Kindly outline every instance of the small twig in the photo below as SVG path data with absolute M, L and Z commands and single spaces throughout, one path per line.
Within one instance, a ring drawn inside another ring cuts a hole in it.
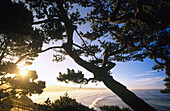
M 73 44 L 73 45 L 81 49 L 86 50 L 86 49 L 74 43 Z
M 75 30 L 78 35 L 83 42 L 83 44 L 84 44 L 86 48 L 88 48 L 85 42 L 82 37 L 77 30 Z
M 92 51 L 89 50 L 78 45 L 74 43 L 72 44 L 79 48 L 85 50 L 83 51 L 91 52 L 89 53 L 93 54 L 93 55 L 97 60 L 97 58 Z
M 83 49 L 90 52 L 92 55 L 93 53 L 93 55 L 97 60 L 97 58 L 94 53 L 94 52 L 89 49 L 82 37 L 78 32 L 79 31 L 75 30 L 78 35 L 83 42 L 84 46 L 85 44 L 86 50 L 84 47 Z M 74 45 L 75 45 L 75 44 L 74 43 Z M 79 45 L 79 47 L 80 47 L 80 46 Z

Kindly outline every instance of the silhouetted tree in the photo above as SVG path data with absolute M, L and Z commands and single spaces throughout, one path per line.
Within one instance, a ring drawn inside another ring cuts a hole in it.
M 163 90 L 160 91 L 163 93 L 170 93 L 170 79 L 169 78 L 165 78 L 164 81 L 167 83 L 163 84 L 167 87 Z
M 10 0 L 3 0 L 1 1 L 0 2 L 0 15 L 1 13 L 0 22 L 0 86 L 1 96 L 0 100 L 1 104 L 0 108 L 4 110 L 5 110 L 12 108 L 11 98 L 15 98 L 17 94 L 21 95 L 32 94 L 38 93 L 38 94 L 42 93 L 44 88 L 45 88 L 45 82 L 43 81 L 39 81 L 35 82 L 34 80 L 38 78 L 38 77 L 35 71 L 29 71 L 27 75 L 28 76 L 21 76 L 20 71 L 17 65 L 23 58 L 20 57 L 24 57 L 25 60 L 27 65 L 31 64 L 31 62 L 34 58 L 38 56 L 36 52 L 40 50 L 41 50 L 42 44 L 44 40 L 44 37 L 41 31 L 36 28 L 33 28 L 32 25 L 33 20 L 33 16 L 32 12 L 28 10 L 24 4 L 18 1 L 17 0 L 18 3 L 15 2 Z M 28 51 L 31 54 L 27 55 Z
M 139 12 L 146 13 L 146 16 L 149 10 L 150 9 L 146 9 L 146 11 L 141 11 L 141 7 L 147 6 L 147 1 L 144 5 L 139 2 L 140 5 L 134 5 L 139 1 L 122 1 L 122 2 L 99 0 L 95 1 L 91 0 L 79 0 L 81 1 L 73 0 L 69 1 L 63 0 L 58 1 L 40 0 L 26 0 L 26 2 L 29 7 L 29 9 L 35 12 L 36 21 L 31 24 L 35 25 L 39 24 L 45 35 L 49 40 L 55 41 L 59 40 L 63 40 L 62 46 L 57 46 L 51 47 L 45 50 L 60 48 L 56 51 L 61 54 L 54 55 L 55 59 L 57 62 L 61 61 L 65 59 L 65 55 L 69 55 L 75 62 L 89 71 L 94 75 L 94 78 L 88 80 L 96 80 L 101 81 L 110 89 L 116 94 L 128 105 L 133 109 L 137 111 L 154 111 L 155 109 L 136 96 L 135 94 L 130 91 L 124 86 L 118 82 L 113 79 L 110 75 L 110 70 L 116 65 L 111 60 L 123 61 L 124 56 L 123 58 L 118 55 L 131 53 L 134 58 L 136 53 L 142 51 L 139 47 L 139 51 L 135 47 L 135 50 L 131 50 L 131 46 L 132 47 L 138 43 L 133 44 L 133 41 L 135 41 L 135 38 L 131 39 L 127 39 L 127 43 L 123 42 L 128 34 L 132 34 L 125 29 L 126 23 L 123 19 L 127 20 L 133 23 L 130 19 L 134 19 L 134 14 L 142 24 L 140 28 L 148 27 L 148 31 L 155 26 L 151 26 L 145 18 L 139 17 L 144 14 L 137 15 Z M 81 17 L 81 13 L 77 9 L 76 11 L 72 8 L 77 4 L 81 7 L 91 7 L 92 10 L 87 19 Z M 84 23 L 88 22 L 89 19 L 91 26 L 91 31 L 84 32 L 79 32 L 77 29 Z M 74 31 L 82 41 L 82 44 L 74 42 L 73 36 L 75 38 Z M 121 21 L 111 19 L 111 14 L 114 15 L 119 16 Z M 155 30 L 160 29 L 167 27 L 164 23 L 160 23 L 166 26 L 163 27 L 159 27 L 160 24 L 157 25 Z M 100 18 L 104 17 L 108 19 L 105 20 L 100 20 Z M 102 37 L 107 38 L 107 42 L 103 40 Z M 138 54 L 138 60 L 142 55 L 147 56 L 143 54 L 143 55 Z M 127 61 L 132 58 L 126 57 Z M 117 24 L 123 22 L 122 26 Z M 129 17 L 132 12 L 133 17 Z M 154 42 L 152 38 L 149 42 Z M 92 15 L 98 15 L 97 18 Z M 161 19 L 155 22 L 157 24 Z M 93 42 L 98 42 L 97 44 L 93 44 Z M 126 15 L 126 11 L 130 13 Z M 99 22 L 97 21 L 99 15 Z M 102 60 L 102 53 L 104 52 L 103 56 Z M 111 40 L 108 40 L 110 36 Z M 159 6 L 155 8 L 160 8 Z M 127 19 L 124 15 L 128 17 Z M 134 30 L 139 30 L 134 28 Z M 112 10 L 115 8 L 115 11 Z
M 143 61 L 147 57 L 152 59 L 158 64 L 153 67 L 154 70 L 161 70 L 165 69 L 166 74 L 169 78 L 170 74 L 169 73 L 170 66 L 169 57 L 169 52 L 170 46 L 169 48 L 170 38 L 169 40 L 170 32 L 170 26 L 169 28 L 170 23 L 168 13 L 170 13 L 170 5 L 168 0 L 153 0 L 149 1 L 145 0 L 120 0 L 112 1 L 114 0 L 106 1 L 98 0 L 100 1 L 93 1 L 94 4 L 91 4 L 94 8 L 89 14 L 88 20 L 91 22 L 92 31 L 85 33 L 83 36 L 87 37 L 92 40 L 99 39 L 104 36 L 107 37 L 111 37 L 111 41 L 106 41 L 102 40 L 100 43 L 108 48 L 109 48 L 108 44 L 112 44 L 111 45 L 112 52 L 116 49 L 122 49 L 120 53 L 110 53 L 110 58 L 111 60 L 122 61 L 136 60 Z
M 167 41 L 165 45 L 157 41 L 164 41 L 163 37 L 167 38 L 168 31 L 165 31 L 169 24 L 169 21 L 167 20 L 168 14 L 164 14 L 163 12 L 169 12 L 169 4 L 164 0 L 159 1 L 157 0 L 150 1 L 132 0 L 125 1 L 123 0 L 119 1 L 111 0 L 108 1 L 104 0 L 69 0 L 71 1 L 63 0 L 24 0 L 30 11 L 34 12 L 35 21 L 30 24 L 33 25 L 39 25 L 41 29 L 45 35 L 45 39 L 42 41 L 55 41 L 62 40 L 63 42 L 62 46 L 56 46 L 43 50 L 37 50 L 37 53 L 46 51 L 50 49 L 59 48 L 57 51 L 59 54 L 54 55 L 56 61 L 58 62 L 64 60 L 66 55 L 68 55 L 79 65 L 83 67 L 94 75 L 94 78 L 89 79 L 85 79 L 81 82 L 87 81 L 94 80 L 102 81 L 105 85 L 117 95 L 128 105 L 134 110 L 139 111 L 154 111 L 155 109 L 136 96 L 135 94 L 130 91 L 123 85 L 113 79 L 110 75 L 110 70 L 116 65 L 112 61 L 114 60 L 119 61 L 138 60 L 142 60 L 150 55 L 157 63 L 162 64 L 161 69 L 163 65 L 165 69 L 168 69 L 167 48 L 170 48 L 167 45 Z M 77 8 L 89 7 L 92 11 L 85 18 L 81 16 L 81 11 L 73 9 L 76 3 L 80 6 Z M 80 25 L 85 24 L 83 23 L 90 22 L 90 31 L 82 32 L 78 30 Z M 74 31 L 82 41 L 82 44 L 74 41 L 77 36 L 73 35 Z M 74 76 L 82 79 L 81 72 L 76 73 L 73 71 L 69 74 L 79 74 L 79 76 Z M 157 58 L 163 59 L 164 63 L 159 62 Z M 80 79 L 74 79 L 78 83 Z M 157 43 L 162 45 L 153 46 Z M 60 74 L 60 79 L 62 79 L 62 73 Z M 30 55 L 29 51 L 26 55 Z M 24 54 L 21 58 L 26 56 Z M 69 79 L 65 76 L 63 76 L 67 79 Z M 159 51 L 163 51 L 163 53 Z
M 98 39 L 103 36 L 107 37 L 111 37 L 111 41 L 105 41 L 99 42 L 103 45 L 108 49 L 109 48 L 108 44 L 111 44 L 112 50 L 119 49 L 120 47 L 121 53 L 110 53 L 110 59 L 118 61 L 124 61 L 123 62 L 132 60 L 135 61 L 137 60 L 142 61 L 147 57 L 154 60 L 156 64 L 152 69 L 154 70 L 163 71 L 165 68 L 165 72 L 168 78 L 170 78 L 170 74 L 169 68 L 170 70 L 169 52 L 170 46 L 169 48 L 170 38 L 169 40 L 170 32 L 170 23 L 168 13 L 170 13 L 170 2 L 167 0 L 154 0 L 150 1 L 144 0 L 119 0 L 110 2 L 106 1 L 102 1 L 98 0 L 100 1 L 95 1 L 95 5 L 93 5 L 94 9 L 89 14 L 88 20 L 92 23 L 91 24 L 92 31 L 85 33 L 83 36 L 87 37 L 93 40 Z
M 4 92 L 4 90 L 2 89 L 0 89 L 0 111 L 10 111 L 10 109 L 14 107 L 13 102 L 11 99 L 10 94 L 9 92 Z

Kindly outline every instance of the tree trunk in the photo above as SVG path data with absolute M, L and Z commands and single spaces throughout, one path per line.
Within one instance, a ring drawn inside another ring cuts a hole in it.
M 138 97 L 132 92 L 129 90 L 123 85 L 116 81 L 110 76 L 108 76 L 108 77 L 102 80 L 105 85 L 113 92 L 118 96 L 119 96 L 124 103 L 125 103 L 135 111 L 157 111 L 154 108 Z
M 164 69 L 165 67 L 165 72 L 169 79 L 170 79 L 170 60 L 167 60 L 167 62 L 165 62 Z
M 63 44 L 62 46 L 67 53 L 76 63 L 84 68 L 89 71 L 92 72 L 95 78 L 96 79 L 102 81 L 103 81 L 104 84 L 113 92 L 121 98 L 123 102 L 124 102 L 135 111 L 156 111 L 156 110 L 144 101 L 136 96 L 133 92 L 129 91 L 126 87 L 121 84 L 113 79 L 110 75 L 109 77 L 108 71 L 102 68 L 103 67 L 98 67 L 86 61 L 85 61 L 82 59 L 76 54 L 72 51 L 70 46 L 68 45 L 70 44 Z

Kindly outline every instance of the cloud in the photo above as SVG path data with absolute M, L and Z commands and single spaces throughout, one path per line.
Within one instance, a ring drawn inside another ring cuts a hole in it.
M 149 73 L 153 73 L 158 71 L 156 70 L 152 70 L 150 71 L 146 71 Z
M 161 81 L 165 78 L 163 77 L 151 77 L 151 78 L 137 79 L 133 81 L 135 83 L 133 84 L 140 85 L 146 85 L 153 84 L 157 82 Z
M 135 75 L 132 75 L 138 77 L 144 76 L 153 75 L 151 74 L 158 71 L 153 70 L 151 71 L 147 71 L 147 72 Z
M 145 76 L 150 75 L 152 74 L 148 74 L 146 73 L 147 74 L 142 74 L 134 75 L 132 76 L 137 76 L 137 77 L 141 76 Z

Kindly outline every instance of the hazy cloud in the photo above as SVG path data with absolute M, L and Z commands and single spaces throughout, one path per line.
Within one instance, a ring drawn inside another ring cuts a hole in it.
M 138 77 L 144 76 L 153 75 L 151 74 L 158 71 L 153 70 L 151 71 L 147 71 L 147 72 L 135 75 L 132 75 Z
M 137 79 L 133 81 L 135 83 L 133 84 L 142 85 L 146 85 L 153 84 L 157 82 L 161 81 L 165 78 L 163 77 L 151 77 L 151 78 Z
M 144 74 L 132 75 L 134 76 L 138 76 L 136 77 L 143 76 L 152 75 L 147 73 L 145 74 L 144 72 Z

